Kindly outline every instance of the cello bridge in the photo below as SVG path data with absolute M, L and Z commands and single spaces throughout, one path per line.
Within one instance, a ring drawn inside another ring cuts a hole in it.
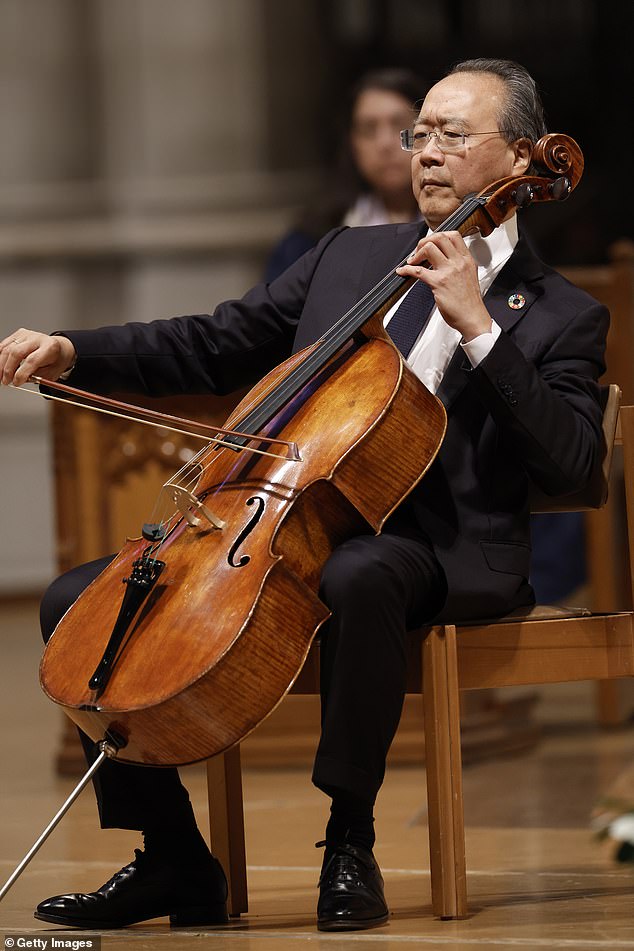
M 199 527 L 205 519 L 214 529 L 222 530 L 225 526 L 225 522 L 217 516 L 201 501 L 192 493 L 183 487 L 175 483 L 167 482 L 163 488 L 169 493 L 178 510 L 191 527 Z

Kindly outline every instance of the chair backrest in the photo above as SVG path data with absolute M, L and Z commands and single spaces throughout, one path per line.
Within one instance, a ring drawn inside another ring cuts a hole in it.
M 531 512 L 536 513 L 584 511 L 601 508 L 607 501 L 609 484 L 621 397 L 621 389 L 615 384 L 601 387 L 601 399 L 603 407 L 603 453 L 587 486 L 581 491 L 564 496 L 552 497 L 546 495 L 533 486 L 531 490 L 530 503 Z
M 584 290 L 607 307 L 610 313 L 610 325 L 605 356 L 606 364 L 605 383 L 618 383 L 622 390 L 624 402 L 629 405 L 634 404 L 634 376 L 631 371 L 634 360 L 634 241 L 623 237 L 608 248 L 608 262 L 600 265 L 558 268 L 575 286 Z

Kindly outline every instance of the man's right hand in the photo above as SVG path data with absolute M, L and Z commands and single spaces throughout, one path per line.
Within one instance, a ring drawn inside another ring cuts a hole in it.
M 53 336 L 23 328 L 19 328 L 0 342 L 0 380 L 2 384 L 19 386 L 28 381 L 33 374 L 45 379 L 55 381 L 73 366 L 76 359 L 76 351 L 70 340 L 63 336 Z

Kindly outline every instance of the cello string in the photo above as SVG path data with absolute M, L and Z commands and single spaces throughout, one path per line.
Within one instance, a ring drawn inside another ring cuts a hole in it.
M 396 274 L 393 268 L 372 288 L 325 332 L 305 360 L 299 363 L 277 387 L 272 398 L 262 400 L 252 419 L 246 417 L 243 421 L 245 428 L 258 428 L 304 385 L 327 361 L 335 352 L 347 342 L 362 325 L 411 279 Z M 462 203 L 436 230 L 443 231 L 458 229 L 485 202 L 481 196 L 468 195 Z M 407 256 L 397 267 L 406 264 L 412 251 Z
M 375 296 L 395 275 L 392 269 L 379 283 L 376 287 L 370 290 L 352 310 L 342 316 L 319 340 L 316 347 L 306 360 L 301 362 L 296 370 L 306 369 L 307 365 L 317 362 L 314 358 L 319 358 L 321 346 L 328 338 L 337 337 L 337 330 L 343 330 L 346 325 L 353 323 L 350 319 L 361 307 L 367 300 Z M 180 434 L 202 438 L 208 443 L 213 442 L 222 444 L 223 440 L 215 440 L 171 426 L 163 426 L 157 425 L 156 421 L 150 421 L 125 415 L 114 410 L 96 406 L 86 405 L 84 408 L 107 415 L 137 422 L 147 425 L 153 425 L 157 428 L 164 428 Z M 193 473 L 188 482 L 179 482 L 188 468 L 187 463 L 183 466 L 172 476 L 170 481 L 193 494 L 191 487 L 194 487 L 200 481 L 201 475 L 206 473 L 216 459 L 202 466 L 201 472 L 194 476 L 195 467 L 191 466 L 191 460 L 187 460 Z M 248 417 L 251 411 L 251 406 L 259 405 L 260 409 L 270 401 L 271 394 L 278 390 L 286 389 L 283 384 L 291 382 L 298 374 L 293 369 L 281 386 L 271 382 L 266 388 L 263 394 L 258 394 L 258 398 L 251 401 L 244 409 Z M 232 472 L 239 464 L 236 460 L 236 466 L 231 467 L 220 485 L 215 487 L 213 494 L 215 495 L 226 482 Z M 158 522 L 154 523 L 162 527 L 170 519 L 166 514 L 167 507 L 164 503 L 163 512 Z M 68 405 L 70 400 L 47 393 L 47 398 Z M 42 397 L 45 396 L 38 390 L 31 390 L 21 387 L 11 386 L 16 389 Z M 239 450 L 245 448 L 249 451 L 259 452 L 251 447 L 235 447 Z M 262 454 L 279 456 L 272 453 L 259 450 Z M 158 503 L 158 499 L 151 516 L 154 517 Z M 163 543 L 162 538 L 157 547 L 160 549 Z M 166 482 L 162 488 L 166 489 Z M 402 263 L 406 263 L 406 258 Z
M 156 558 L 167 538 L 169 531 L 166 527 L 171 520 L 185 517 L 183 513 L 176 504 L 168 515 L 168 509 L 174 497 L 170 495 L 169 486 L 171 484 L 184 489 L 188 494 L 193 495 L 196 487 L 205 472 L 209 469 L 211 464 L 204 464 L 200 461 L 212 451 L 209 446 L 205 446 L 182 466 L 182 467 L 164 483 L 151 515 L 151 524 L 156 525 L 159 531 L 159 539 L 151 550 L 151 554 Z M 162 501 L 162 509 L 158 508 Z M 220 449 L 220 453 L 227 450 Z
M 392 270 L 352 308 L 338 319 L 318 341 L 310 353 L 279 383 L 273 381 L 247 405 L 242 407 L 243 411 L 239 418 L 248 428 L 250 415 L 262 416 L 268 410 L 267 404 L 274 403 L 277 394 L 277 405 L 270 408 L 276 412 L 280 409 L 286 394 L 291 397 L 295 391 L 293 387 L 296 380 L 300 383 L 307 370 L 312 371 L 313 364 L 318 368 L 323 364 L 322 351 L 326 345 L 336 343 L 337 347 L 346 342 L 360 312 L 367 319 L 365 312 L 369 306 L 373 313 L 380 295 L 388 290 L 393 293 L 408 280 L 397 275 Z M 480 205 L 471 196 L 442 224 L 442 230 L 451 230 L 456 222 L 463 219 L 467 208 L 470 215 Z M 212 497 L 218 493 L 240 463 L 237 459 L 236 465 L 231 467 L 222 481 L 209 493 Z M 203 466 L 203 473 L 207 473 L 215 459 Z M 265 416 L 258 425 L 262 425 L 267 421 Z M 400 264 L 407 263 L 409 255 Z
M 373 307 L 377 296 L 386 288 L 395 283 L 397 287 L 407 282 L 392 270 L 350 310 L 339 318 L 335 323 L 317 342 L 310 354 L 294 368 L 282 382 L 271 381 L 269 385 L 246 405 L 242 406 L 238 424 L 248 419 L 250 415 L 257 415 L 257 411 L 266 410 L 267 403 L 271 404 L 276 393 L 283 394 L 291 388 L 289 395 L 293 395 L 292 389 L 295 378 L 301 379 L 301 375 L 313 364 L 320 366 L 321 352 L 322 346 L 334 339 L 341 338 L 342 332 L 347 333 L 357 313 L 371 302 Z M 209 493 L 212 497 L 218 493 L 237 466 L 238 462 L 230 468 L 222 481 Z M 446 228 L 452 227 L 455 219 L 453 214 L 445 223 Z M 203 466 L 202 474 L 206 474 L 215 459 Z M 282 401 L 278 397 L 276 412 L 280 408 Z M 405 265 L 409 255 L 400 263 Z M 464 206 L 460 207 L 464 215 Z M 186 488 L 190 489 L 191 482 Z
M 87 405 L 82 408 L 131 421 L 153 426 L 204 440 L 206 444 L 189 460 L 180 468 L 172 479 L 178 485 L 180 480 L 180 486 L 192 494 L 197 484 L 213 463 L 218 460 L 228 450 L 224 438 L 212 438 L 155 422 L 141 419 L 99 407 Z M 246 445 L 237 445 L 230 448 L 237 454 L 236 464 L 242 455 L 242 451 L 289 461 L 301 461 L 291 457 Z M 169 493 L 162 492 L 164 499 L 162 513 L 156 524 L 161 528 L 172 519 L 178 516 L 179 510 L 173 510 L 171 514 L 167 515 L 168 504 L 164 497 Z M 192 464 L 194 458 L 210 456 L 212 452 L 216 453 L 215 458 L 208 463 L 200 465 L 200 471 L 196 473 L 196 467 Z M 67 399 L 46 393 L 46 398 L 68 405 L 79 405 Z M 18 389 L 23 393 L 27 393 L 44 398 L 40 391 L 11 385 L 14 389 Z M 253 433 L 253 439 L 265 442 L 274 437 L 258 436 Z M 183 482 L 183 474 L 189 470 L 192 474 L 187 482 Z M 154 555 L 162 546 L 164 538 L 152 552 Z M 158 505 L 158 499 L 154 511 Z
M 196 472 L 196 467 L 192 467 L 192 476 L 189 482 L 180 484 L 186 486 L 189 494 L 194 494 L 195 488 L 204 474 L 228 451 L 228 447 L 207 446 L 198 453 L 198 457 L 213 453 L 215 454 L 215 459 L 203 466 Z M 202 500 L 197 500 L 205 504 L 207 499 L 216 497 L 230 479 L 234 478 L 236 471 L 248 461 L 247 457 L 238 452 L 222 479 L 205 494 Z M 167 535 L 164 535 L 157 544 L 156 554 L 167 540 Z M 180 510 L 173 513 L 172 517 L 185 516 Z M 165 483 L 163 496 L 170 496 Z M 187 468 L 187 464 L 180 470 L 182 474 Z M 196 465 L 201 467 L 201 462 L 200 457 Z M 191 465 L 192 459 L 187 463 Z
M 179 515 L 178 507 L 174 508 L 171 514 L 167 515 L 169 494 L 168 487 L 169 483 L 180 487 L 192 495 L 207 467 L 200 461 L 210 452 L 209 445 L 202 448 L 183 464 L 179 470 L 170 477 L 168 481 L 164 482 L 152 515 L 153 521 L 158 524 L 160 531 L 171 520 Z M 159 519 L 154 520 L 154 515 L 161 500 L 163 500 L 162 514 Z M 164 540 L 168 531 L 164 531 L 160 545 Z M 189 477 L 189 481 L 185 481 Z
M 175 519 L 179 521 L 184 517 L 184 513 L 176 506 L 169 515 L 166 515 L 170 500 L 169 484 L 182 488 L 190 495 L 194 495 L 195 489 L 204 474 L 210 469 L 213 464 L 227 449 L 223 447 L 212 447 L 208 445 L 200 450 L 190 459 L 186 461 L 179 471 L 164 483 L 152 515 L 153 521 L 159 528 L 160 536 L 151 552 L 152 556 L 156 558 L 167 539 L 169 532 L 165 527 L 171 520 Z M 163 508 L 160 518 L 155 519 L 154 513 L 158 509 L 161 499 L 163 503 Z M 209 463 L 204 462 L 205 458 L 212 453 L 216 453 L 216 459 Z M 243 460 L 242 453 L 237 452 L 236 465 Z M 218 491 L 219 486 L 214 489 L 214 494 Z M 228 473 L 222 483 L 229 477 Z

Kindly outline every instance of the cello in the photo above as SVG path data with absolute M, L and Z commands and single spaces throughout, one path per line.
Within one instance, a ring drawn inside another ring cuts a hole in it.
M 409 369 L 383 329 L 383 315 L 414 280 L 390 273 L 315 343 L 273 370 L 243 399 L 227 421 L 227 427 L 251 436 L 288 441 L 299 449 L 273 457 L 250 453 L 253 443 L 244 435 L 225 436 L 207 447 L 167 484 L 166 495 L 176 506 L 176 513 L 147 524 L 141 538 L 132 540 L 68 611 L 45 650 L 40 672 L 43 690 L 94 740 L 107 734 L 120 739 L 119 760 L 150 765 L 180 765 L 208 758 L 238 743 L 274 709 L 296 678 L 315 633 L 329 613 L 317 596 L 321 568 L 335 547 L 356 533 L 380 530 L 386 518 L 428 471 L 446 430 L 444 409 Z M 553 179 L 529 175 L 496 182 L 478 196 L 468 197 L 440 229 L 487 234 L 523 204 L 565 197 L 577 184 L 582 170 L 581 150 L 568 138 L 549 134 L 536 145 L 532 163 L 555 172 Z
M 173 766 L 205 759 L 238 744 L 279 703 L 297 676 L 315 633 L 329 613 L 317 595 L 321 568 L 334 548 L 355 534 L 380 531 L 387 517 L 425 475 L 441 444 L 446 422 L 443 406 L 410 371 L 383 328 L 384 315 L 414 281 L 391 272 L 317 342 L 267 375 L 242 401 L 211 443 L 165 486 L 165 498 L 176 510 L 145 523 L 141 538 L 131 540 L 61 620 L 44 653 L 40 674 L 42 688 L 93 740 L 105 742 L 101 753 L 128 763 Z M 548 135 L 534 147 L 533 162 L 539 173 L 497 181 L 478 195 L 469 196 L 440 229 L 487 234 L 526 204 L 565 199 L 581 178 L 583 162 L 579 148 L 568 136 Z M 271 457 L 270 448 L 281 443 L 287 449 Z

